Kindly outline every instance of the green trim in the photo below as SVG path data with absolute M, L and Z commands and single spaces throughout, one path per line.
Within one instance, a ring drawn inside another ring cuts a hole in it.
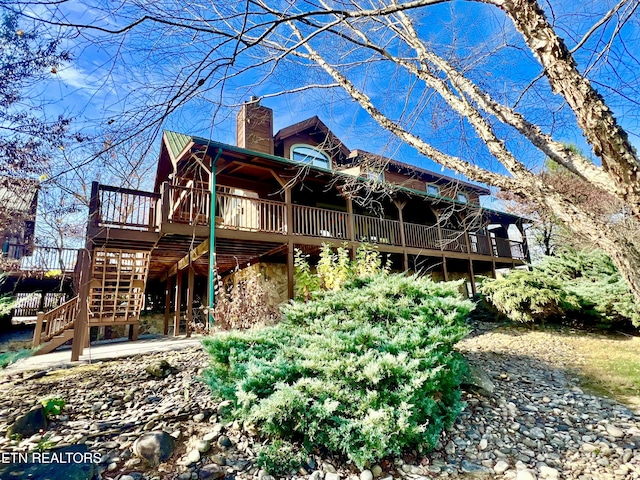
M 209 302 L 208 315 L 209 329 L 213 328 L 214 322 L 215 296 L 215 254 L 215 223 L 216 213 L 215 209 L 216 203 L 216 165 L 223 151 L 223 148 L 219 148 L 211 164 L 211 181 L 210 204 L 210 216 L 209 259 L 208 298 Z

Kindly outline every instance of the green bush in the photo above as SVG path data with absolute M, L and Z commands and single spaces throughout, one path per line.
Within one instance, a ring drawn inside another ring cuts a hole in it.
M 339 290 L 344 284 L 357 278 L 364 278 L 375 275 L 390 273 L 390 263 L 383 265 L 382 256 L 375 245 L 364 243 L 357 248 L 354 261 L 350 260 L 350 254 L 346 243 L 334 249 L 333 244 L 329 243 L 323 243 L 321 249 L 315 275 L 311 271 L 311 267 L 308 261 L 309 255 L 303 255 L 299 249 L 295 250 L 294 264 L 295 268 L 295 280 L 296 300 L 310 300 L 314 293 L 324 290 Z
M 515 271 L 504 277 L 497 279 L 485 279 L 480 289 L 485 301 L 492 306 L 501 314 L 513 321 L 525 323 L 538 322 L 564 318 L 571 312 L 580 308 L 577 297 L 566 292 L 561 283 L 539 272 L 533 271 Z
M 467 333 L 464 321 L 473 304 L 459 296 L 458 282 L 434 283 L 430 279 L 397 275 L 378 275 L 346 282 L 341 290 L 319 293 L 309 302 L 295 302 L 283 308 L 284 320 L 275 326 L 256 331 L 227 333 L 205 340 L 204 344 L 212 359 L 212 364 L 204 375 L 215 396 L 235 403 L 234 416 L 257 426 L 263 436 L 299 444 L 305 453 L 318 446 L 326 447 L 329 451 L 345 455 L 360 467 L 409 448 L 422 450 L 433 449 L 443 428 L 452 424 L 462 408 L 459 385 L 466 367 L 462 358 L 453 351 L 453 345 Z M 277 448 L 265 449 L 259 458 L 262 465 L 271 469 L 293 467 L 278 461 Z
M 514 321 L 523 322 L 567 321 L 611 327 L 626 324 L 640 325 L 640 312 L 629 289 L 609 257 L 599 250 L 591 251 L 568 250 L 555 257 L 548 257 L 530 271 L 515 271 L 500 279 L 485 279 L 480 289 L 485 301 L 501 314 Z
M 578 298 L 583 314 L 590 316 L 593 322 L 605 327 L 629 322 L 635 326 L 640 326 L 640 311 L 626 283 L 610 258 L 600 250 L 588 251 L 574 251 L 570 250 L 562 253 L 556 257 L 550 257 L 538 268 L 549 276 L 562 282 L 564 289 Z

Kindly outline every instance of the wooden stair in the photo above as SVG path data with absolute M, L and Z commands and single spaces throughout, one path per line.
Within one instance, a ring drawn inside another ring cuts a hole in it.
M 74 333 L 74 329 L 72 328 L 62 332 L 62 333 L 53 337 L 48 341 L 42 344 L 41 348 L 36 351 L 35 355 L 40 355 L 49 353 L 56 349 L 62 345 L 73 339 Z
M 79 303 L 77 296 L 46 313 L 39 312 L 34 333 L 33 344 L 34 347 L 41 347 L 36 351 L 35 355 L 45 354 L 52 351 L 73 338 L 73 328 L 78 311 Z
M 101 248 L 92 250 L 90 268 L 88 272 L 88 295 L 82 301 L 86 302 L 89 327 L 101 326 L 130 325 L 133 339 L 137 339 L 140 313 L 144 305 L 146 281 L 148 275 L 150 252 L 145 250 L 131 250 Z M 74 325 L 80 310 L 81 299 L 77 296 L 46 313 L 39 312 L 32 346 L 39 347 L 35 355 L 48 353 L 74 338 Z

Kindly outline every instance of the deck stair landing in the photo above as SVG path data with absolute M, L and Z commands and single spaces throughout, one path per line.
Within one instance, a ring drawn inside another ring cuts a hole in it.
M 137 339 L 140 313 L 144 305 L 144 294 L 149 268 L 150 252 L 145 250 L 131 250 L 100 248 L 92 251 L 91 267 L 89 275 L 89 291 L 87 302 L 89 326 L 102 326 L 131 325 L 131 339 Z M 42 345 L 37 354 L 48 353 L 73 338 L 74 324 L 80 308 L 77 296 L 47 313 L 39 313 L 34 336 L 34 346 Z

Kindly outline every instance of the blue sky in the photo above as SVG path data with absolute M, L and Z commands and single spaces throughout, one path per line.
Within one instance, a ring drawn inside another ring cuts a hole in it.
M 210 47 L 206 36 L 174 28 L 168 31 L 144 25 L 126 35 L 115 36 L 92 31 L 69 39 L 65 45 L 74 52 L 75 60 L 60 70 L 43 89 L 51 103 L 47 106 L 47 115 L 64 114 L 76 118 L 74 128 L 89 135 L 102 133 L 111 123 L 136 126 L 124 113 L 144 104 L 150 98 L 151 86 L 163 85 L 175 77 L 182 77 Z M 450 45 L 455 44 L 457 55 L 472 54 L 474 62 L 467 61 L 469 75 L 482 85 L 487 84 L 493 94 L 511 102 L 517 94 L 517 87 L 537 75 L 540 68 L 528 52 L 521 48 L 521 39 L 498 9 L 474 3 L 454 1 L 425 9 L 420 13 L 422 25 L 420 31 L 436 50 L 447 54 Z M 468 126 L 442 111 L 421 86 L 414 85 L 387 66 L 371 63 L 350 69 L 355 81 L 367 85 L 367 94 L 392 116 L 401 116 L 401 108 L 409 108 L 408 121 L 415 122 L 415 131 L 446 152 L 469 158 L 487 167 L 500 169 L 473 135 Z M 163 128 L 210 137 L 228 143 L 235 142 L 235 110 L 238 103 L 252 95 L 271 95 L 288 88 L 326 80 L 317 70 L 302 66 L 282 65 L 276 71 L 276 75 L 265 78 L 265 68 L 257 69 L 226 82 L 224 92 L 220 85 L 195 97 L 165 119 Z M 365 149 L 438 171 L 440 167 L 394 139 L 377 125 L 340 90 L 323 89 L 268 98 L 262 102 L 275 110 L 275 130 L 317 114 L 351 148 Z M 122 3 L 115 15 L 103 10 L 101 2 L 69 1 L 54 7 L 30 6 L 30 13 L 39 19 L 54 15 L 59 19 L 111 28 L 121 26 L 136 15 L 130 6 Z M 523 111 L 562 141 L 576 144 L 588 154 L 589 149 L 560 101 L 542 90 L 542 98 L 533 93 L 523 98 Z M 640 88 L 634 70 L 613 70 L 606 62 L 600 62 L 599 70 L 592 72 L 605 86 L 620 71 L 628 85 L 617 95 L 604 87 L 598 89 L 610 102 L 620 122 L 630 132 L 632 142 L 639 147 L 638 104 L 626 100 Z M 612 2 L 578 3 L 568 1 L 553 3 L 558 30 L 572 47 L 598 16 L 585 15 L 588 10 L 605 11 Z M 531 166 L 540 165 L 541 155 L 507 129 L 499 129 L 516 155 Z M 600 31 L 576 56 L 581 66 L 593 58 L 589 50 L 606 41 L 615 24 Z M 640 51 L 638 19 L 626 25 L 623 34 L 628 52 Z M 515 47 L 503 47 L 489 59 L 483 57 L 487 50 L 505 42 Z M 185 16 L 201 12 L 183 5 Z M 246 57 L 234 69 L 257 60 Z M 613 50 L 623 65 L 625 52 Z M 581 9 L 580 16 L 569 16 L 570 9 Z M 219 52 L 229 51 L 225 45 Z

